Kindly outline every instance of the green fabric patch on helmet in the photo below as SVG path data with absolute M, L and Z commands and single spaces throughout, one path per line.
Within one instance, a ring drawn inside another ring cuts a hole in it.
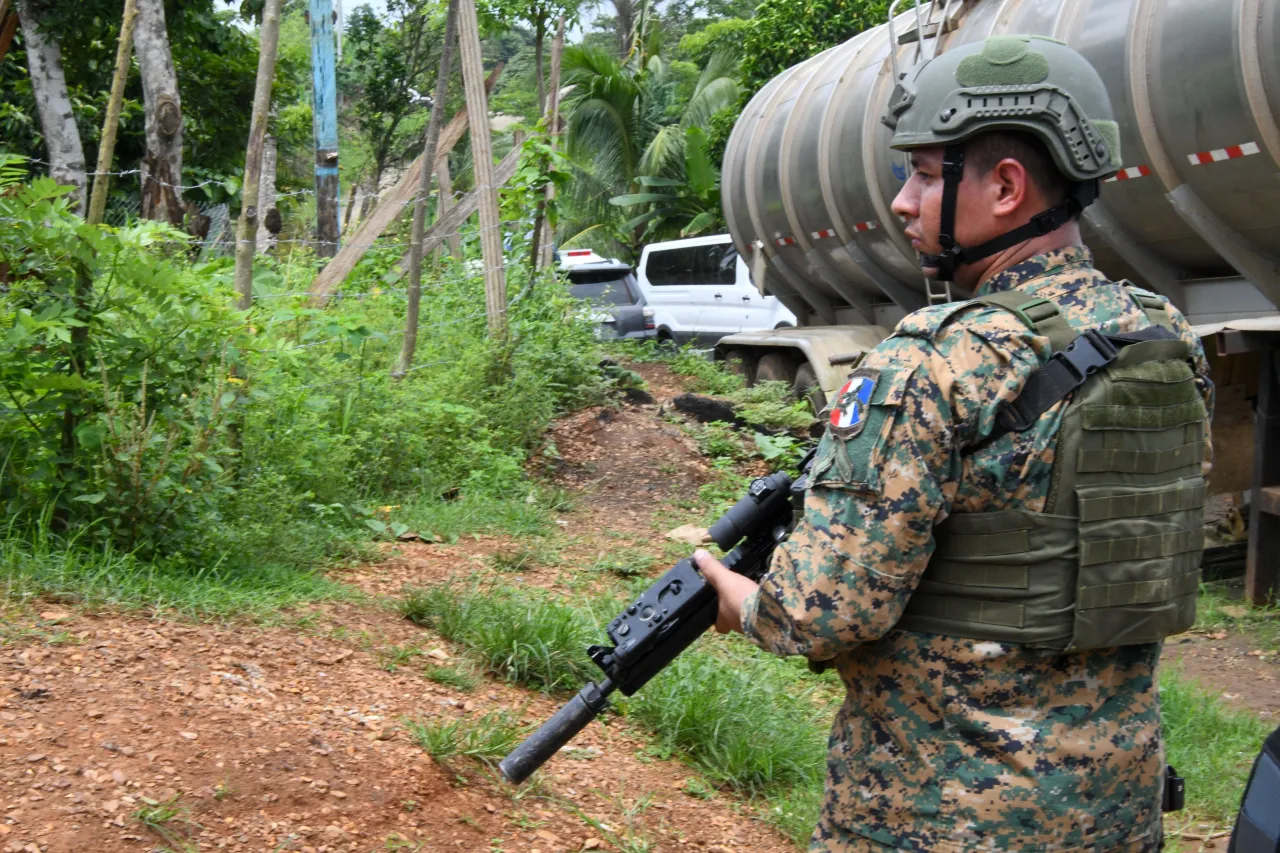
M 1044 81 L 1049 75 L 1050 70 L 1047 58 L 1041 53 L 1031 50 L 1029 46 L 1030 38 L 1025 36 L 997 36 L 986 39 L 982 53 L 965 57 L 959 64 L 956 71 L 957 82 L 965 87 L 1033 85 Z
M 1093 118 L 1092 123 L 1095 129 L 1105 142 L 1110 154 L 1110 166 L 1120 168 L 1122 164 L 1119 126 L 1117 122 Z

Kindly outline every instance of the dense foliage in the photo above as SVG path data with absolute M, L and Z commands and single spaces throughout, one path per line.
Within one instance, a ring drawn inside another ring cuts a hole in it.
M 451 262 L 432 284 L 424 308 L 417 367 L 402 381 L 388 376 L 403 325 L 403 291 L 380 284 L 400 254 L 394 248 L 373 253 L 352 279 L 340 304 L 321 310 L 288 295 L 316 269 L 304 254 L 263 265 L 255 281 L 260 301 L 248 315 L 232 310 L 230 261 L 192 265 L 181 234 L 148 222 L 117 230 L 92 226 L 68 211 L 65 192 L 46 179 L 18 185 L 11 174 L 0 198 L 0 322 L 7 331 L 0 347 L 0 445 L 5 449 L 0 492 L 12 528 L 48 524 L 67 534 L 159 558 L 249 565 L 262 560 L 309 567 L 322 557 L 326 544 L 360 529 L 390 532 L 411 524 L 423 535 L 448 511 L 523 502 L 530 489 L 521 467 L 553 414 L 596 398 L 600 385 L 591 334 L 560 285 L 511 267 L 510 338 L 496 347 L 485 332 L 483 291 L 465 263 Z
M 193 193 L 193 201 L 221 201 L 238 197 L 258 55 L 256 39 L 233 24 L 232 12 L 218 11 L 215 0 L 166 0 L 165 13 L 182 103 L 188 186 L 214 180 Z M 97 146 L 115 62 L 122 4 L 116 0 L 38 0 L 49 29 L 61 45 L 64 70 L 88 163 L 95 163 Z M 45 158 L 43 139 L 34 104 L 21 30 L 0 69 L 0 149 L 39 161 Z M 136 169 L 146 150 L 141 84 L 135 62 L 128 81 L 114 163 L 117 171 Z M 310 55 L 283 52 L 277 69 L 276 98 L 285 105 L 306 97 Z M 116 192 L 136 194 L 136 182 L 118 182 Z

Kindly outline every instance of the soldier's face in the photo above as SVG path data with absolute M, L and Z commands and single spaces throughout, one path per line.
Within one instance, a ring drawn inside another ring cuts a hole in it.
M 939 237 L 944 183 L 942 176 L 943 147 L 912 150 L 911 155 L 912 173 L 894 200 L 892 210 L 905 222 L 907 235 L 918 254 L 939 254 L 942 250 Z M 961 246 L 979 245 L 989 238 L 981 236 L 987 229 L 989 214 L 982 206 L 984 195 L 967 168 L 957 193 L 957 212 L 954 237 Z M 954 282 L 961 287 L 973 288 L 979 273 L 968 265 L 958 268 Z M 933 267 L 923 267 L 926 276 L 935 277 L 939 271 Z

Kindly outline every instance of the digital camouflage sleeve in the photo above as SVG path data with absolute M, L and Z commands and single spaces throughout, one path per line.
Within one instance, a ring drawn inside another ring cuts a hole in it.
M 860 364 L 845 394 L 857 395 L 857 406 L 841 405 L 818 449 L 803 520 L 777 553 L 760 589 L 743 603 L 743 629 L 756 644 L 776 654 L 833 660 L 849 692 L 832 729 L 825 804 L 810 850 L 1015 851 L 1154 851 L 1158 843 L 1163 762 L 1155 673 L 1159 644 L 1052 656 L 1014 645 L 908 632 L 894 628 L 933 551 L 932 528 L 952 513 L 1015 508 L 1044 509 L 1063 404 L 1025 433 L 1009 433 L 975 452 L 965 451 L 991 434 L 995 415 L 1049 355 L 1049 345 L 1008 312 L 976 305 L 962 310 L 943 305 L 916 312 Z M 983 285 L 982 294 L 1011 289 L 1054 300 L 1073 327 L 1116 334 L 1149 326 L 1146 314 L 1125 289 L 1099 274 L 1083 248 L 1041 255 L 1005 271 Z M 1195 347 L 1197 376 L 1210 413 L 1213 394 L 1203 350 L 1182 315 L 1170 308 L 1177 330 Z

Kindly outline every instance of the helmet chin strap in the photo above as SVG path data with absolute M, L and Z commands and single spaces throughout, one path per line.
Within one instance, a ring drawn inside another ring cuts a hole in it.
M 922 268 L 936 268 L 939 272 L 933 277 L 939 281 L 952 281 L 959 266 L 973 263 L 1024 241 L 1053 232 L 1077 216 L 1098 197 L 1100 186 L 1097 180 L 1074 182 L 1067 198 L 1060 204 L 1036 215 L 1027 223 L 975 247 L 966 248 L 958 245 L 955 236 L 958 190 L 964 174 L 965 147 L 962 143 L 946 147 L 942 166 L 943 192 L 939 237 L 942 252 L 938 254 L 921 253 Z

